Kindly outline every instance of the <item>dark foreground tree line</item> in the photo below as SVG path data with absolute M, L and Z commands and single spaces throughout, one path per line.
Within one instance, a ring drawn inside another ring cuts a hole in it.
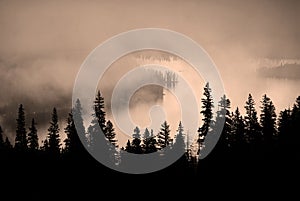
M 166 121 L 162 123 L 160 131 L 156 133 L 151 129 L 145 129 L 143 133 L 138 126 L 133 131 L 132 140 L 128 140 L 125 147 L 119 147 L 112 121 L 106 119 L 104 100 L 99 90 L 96 95 L 93 106 L 94 112 L 92 120 L 87 130 L 84 126 L 80 101 L 76 101 L 75 107 L 71 110 L 66 120 L 66 126 L 64 130 L 66 138 L 62 143 L 59 133 L 58 117 L 56 108 L 54 108 L 46 139 L 39 146 L 39 137 L 35 119 L 32 120 L 28 130 L 25 124 L 25 111 L 23 105 L 19 106 L 16 122 L 16 134 L 14 146 L 5 135 L 0 126 L 0 158 L 3 163 L 26 161 L 76 162 L 80 161 L 86 164 L 98 164 L 88 152 L 102 152 L 113 165 L 123 165 L 127 163 L 124 153 L 145 154 L 160 151 L 162 155 L 166 154 L 166 150 L 179 149 L 184 155 L 175 163 L 166 170 L 195 173 L 203 162 L 197 160 L 205 146 L 205 138 L 214 134 L 222 119 L 225 121 L 221 136 L 215 148 L 205 160 L 267 160 L 300 159 L 300 95 L 292 107 L 280 112 L 277 118 L 274 104 L 267 95 L 263 96 L 259 107 L 261 112 L 259 118 L 256 109 L 256 103 L 250 93 L 245 105 L 246 116 L 241 115 L 239 108 L 230 111 L 230 100 L 224 95 L 215 106 L 209 85 L 207 82 L 201 102 L 202 124 L 198 130 L 198 139 L 191 143 L 183 125 L 179 122 L 178 128 L 174 133 L 174 139 L 171 138 L 170 126 Z M 214 106 L 218 108 L 215 118 L 213 112 Z M 101 129 L 104 135 L 100 135 L 99 129 Z

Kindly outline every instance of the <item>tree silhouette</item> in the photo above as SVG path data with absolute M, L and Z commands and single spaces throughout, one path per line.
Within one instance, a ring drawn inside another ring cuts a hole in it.
M 291 157 L 295 158 L 300 159 L 300 152 L 299 147 L 300 137 L 299 133 L 300 127 L 300 96 L 298 96 L 296 100 L 296 102 L 293 106 L 291 116 L 291 121 L 292 125 L 291 126 L 291 130 L 293 135 L 290 140 L 291 142 L 292 140 L 291 146 L 291 150 L 290 155 L 291 153 Z
M 226 95 L 223 95 L 218 103 L 218 109 L 215 123 L 212 127 L 212 132 L 216 132 L 216 128 L 217 129 L 223 128 L 221 132 L 220 138 L 217 143 L 216 147 L 215 147 L 213 152 L 215 152 L 214 155 L 219 157 L 223 159 L 230 157 L 232 149 L 232 147 L 235 142 L 235 137 L 231 131 L 232 127 L 232 119 L 230 111 L 229 112 L 230 106 L 230 101 L 231 100 L 227 99 Z
M 109 119 L 106 124 L 106 137 L 110 143 L 108 143 L 109 147 L 109 155 L 112 161 L 115 161 L 116 164 L 118 161 L 119 155 L 117 149 L 118 145 L 117 144 L 116 134 L 112 123 Z
M 170 127 L 167 122 L 168 121 L 163 121 L 165 122 L 161 125 L 160 132 L 158 134 L 158 146 L 161 150 L 162 149 L 168 146 L 172 141 L 170 137 L 170 131 L 169 127 Z
M 227 99 L 226 95 L 223 95 L 218 103 L 219 111 L 217 111 L 216 123 L 217 122 L 219 122 L 221 118 L 224 118 L 225 120 L 223 129 L 221 135 L 221 139 L 219 140 L 223 143 L 222 144 L 228 147 L 232 147 L 234 143 L 235 139 L 231 132 L 232 122 L 230 111 L 229 112 L 230 106 L 230 101 L 231 100 Z
M 86 146 L 88 144 L 86 136 L 86 133 L 83 121 L 82 114 L 82 107 L 79 99 L 77 99 L 74 107 L 72 110 L 72 117 L 69 116 L 73 122 L 72 122 L 76 128 L 72 128 L 73 130 L 75 129 L 75 131 L 72 132 L 75 133 L 73 139 L 74 146 L 78 148 L 81 147 L 81 143 L 79 137 L 78 139 L 78 134 L 82 140 L 83 138 L 83 142 Z
M 18 111 L 17 125 L 16 133 L 15 144 L 15 149 L 19 151 L 25 151 L 27 148 L 27 137 L 25 125 L 25 114 L 24 109 L 22 104 L 20 104 Z
M 32 118 L 31 127 L 29 127 L 28 140 L 28 146 L 29 150 L 34 151 L 38 150 L 39 148 L 38 137 L 37 133 L 36 124 L 34 118 Z
M 245 107 L 246 111 L 245 121 L 246 129 L 246 140 L 248 143 L 253 142 L 255 145 L 255 143 L 259 143 L 261 140 L 261 128 L 258 122 L 257 111 L 256 113 L 255 106 L 255 102 L 253 99 L 251 94 L 248 95 L 248 101 L 247 99 Z
M 199 135 L 198 138 L 198 148 L 199 146 L 198 155 L 200 152 L 200 150 L 203 146 L 204 140 L 206 136 L 210 130 L 210 127 L 213 125 L 210 125 L 212 120 L 213 116 L 212 110 L 214 106 L 213 103 L 213 99 L 211 95 L 211 88 L 209 87 L 209 83 L 207 83 L 204 88 L 204 94 L 203 92 L 204 97 L 201 99 L 202 105 L 201 107 L 202 109 L 200 113 L 201 114 L 203 115 L 203 120 L 202 118 L 203 124 L 198 130 Z
M 50 127 L 48 129 L 48 140 L 49 144 L 48 149 L 48 153 L 53 157 L 58 157 L 60 154 L 60 145 L 61 147 L 59 132 L 58 117 L 56 108 L 55 107 L 53 108 L 52 119 L 50 123 Z
M 95 98 L 94 105 L 94 115 L 97 119 L 100 127 L 104 134 L 105 136 L 106 130 L 106 117 L 105 119 L 106 114 L 104 110 L 105 106 L 104 103 L 104 99 L 101 94 L 100 90 L 99 89 Z
M 146 128 L 143 136 L 143 145 L 144 153 L 152 153 L 157 151 L 157 144 L 154 134 L 153 136 L 153 131 L 151 128 L 151 134 L 148 129 L 149 128 Z
M 186 146 L 184 138 L 185 138 L 184 131 L 184 129 L 182 125 L 181 120 L 178 126 L 177 133 L 175 137 L 175 140 L 173 148 L 177 151 L 176 152 L 184 154 L 186 150 Z
M 140 154 L 142 153 L 141 140 L 140 130 L 137 126 L 134 130 L 134 132 L 132 136 L 133 136 L 133 139 L 131 145 L 132 152 L 136 154 Z
M 277 133 L 276 124 L 276 117 L 275 108 L 270 98 L 265 94 L 261 102 L 262 104 L 261 109 L 260 122 L 262 129 L 263 139 L 265 143 L 264 147 L 265 146 L 270 145 L 273 141 Z
M 291 156 L 292 153 L 293 155 L 293 150 L 292 150 L 295 145 L 294 137 L 294 133 L 292 131 L 292 113 L 290 109 L 285 109 L 285 110 L 280 112 L 278 120 L 278 136 L 280 153 L 282 156 L 287 157 Z
M 114 130 L 112 122 L 109 119 L 106 124 L 106 137 L 110 143 L 116 147 L 117 147 L 117 142 L 115 130 Z
M 246 150 L 244 150 L 246 146 L 245 127 L 244 119 L 240 113 L 238 106 L 235 111 L 232 115 L 232 121 L 231 134 L 235 140 L 234 139 L 235 145 L 234 149 L 235 153 L 234 154 L 238 157 L 242 157 L 243 154 L 242 153 Z
M 125 151 L 127 151 L 129 153 L 133 153 L 133 152 L 130 140 L 128 140 L 126 144 Z

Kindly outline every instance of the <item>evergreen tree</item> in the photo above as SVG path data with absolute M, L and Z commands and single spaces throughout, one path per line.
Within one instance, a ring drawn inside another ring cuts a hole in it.
M 106 124 L 106 137 L 110 143 L 116 147 L 117 147 L 117 139 L 115 138 L 116 134 L 114 129 L 113 126 L 112 122 L 109 119 Z
M 133 153 L 132 147 L 129 139 L 126 144 L 125 151 L 127 151 L 129 153 Z
M 266 96 L 266 93 L 263 97 L 261 109 L 260 122 L 262 128 L 263 140 L 268 144 L 272 143 L 277 132 L 276 127 L 276 117 L 275 108 L 272 102 L 269 97 Z
M 54 108 L 53 111 L 52 115 L 52 119 L 50 123 L 50 127 L 48 129 L 48 140 L 47 140 L 49 144 L 48 147 L 49 154 L 54 157 L 58 157 L 60 153 L 60 145 L 61 147 L 59 132 L 58 117 L 56 108 Z
M 170 131 L 169 127 L 170 127 L 167 122 L 168 121 L 163 121 L 165 122 L 161 125 L 160 132 L 158 134 L 158 146 L 161 150 L 162 149 L 168 146 L 169 145 L 170 145 L 171 140 L 170 135 Z
M 104 110 L 105 106 L 104 103 L 104 99 L 101 94 L 100 90 L 98 90 L 94 103 L 94 115 L 98 121 L 100 127 L 104 134 L 106 133 L 106 117 L 105 119 L 106 114 Z
M 37 133 L 36 124 L 34 118 L 33 118 L 31 123 L 31 127 L 29 127 L 28 140 L 28 148 L 32 151 L 36 150 L 35 151 L 39 149 L 38 137 Z
M 292 127 L 292 113 L 290 109 L 285 109 L 285 110 L 280 112 L 278 122 L 278 135 L 279 141 L 283 149 L 289 144 L 291 144 L 293 138 Z
M 117 144 L 116 134 L 112 123 L 109 119 L 106 124 L 106 137 L 109 143 L 108 142 L 109 152 L 109 156 L 111 161 L 114 161 L 115 164 L 119 162 L 119 160 L 120 156 L 118 151 L 117 150 L 118 145 Z
M 291 115 L 292 125 L 292 129 L 294 136 L 293 135 L 293 140 L 296 140 L 294 141 L 299 142 L 300 140 L 300 135 L 298 133 L 300 129 L 300 96 L 298 96 L 296 100 L 296 102 L 293 106 Z
M 185 138 L 184 131 L 181 121 L 180 122 L 178 126 L 177 133 L 175 139 L 174 147 L 173 147 L 176 151 L 176 152 L 184 154 L 186 150 L 186 146 L 184 138 Z
M 290 148 L 287 150 L 291 150 L 288 153 L 289 156 L 295 159 L 300 159 L 300 152 L 299 147 L 300 143 L 300 137 L 299 133 L 300 127 L 300 96 L 298 96 L 296 100 L 296 102 L 293 106 L 291 116 L 291 129 L 290 143 L 289 142 Z
M 133 153 L 137 154 L 141 154 L 142 153 L 141 140 L 140 130 L 137 126 L 134 130 L 132 143 L 131 145 Z
M 204 94 L 203 92 L 204 97 L 201 99 L 202 105 L 201 107 L 202 109 L 200 113 L 203 115 L 203 120 L 202 118 L 203 124 L 198 130 L 199 135 L 198 138 L 198 145 L 199 149 L 198 151 L 200 154 L 200 150 L 203 146 L 204 141 L 206 136 L 210 130 L 211 126 L 212 126 L 211 124 L 213 116 L 213 114 L 212 110 L 214 106 L 213 103 L 213 99 L 211 95 L 211 88 L 209 87 L 209 83 L 207 83 L 204 88 Z
M 144 153 L 152 153 L 157 151 L 156 143 L 157 144 L 154 134 L 153 136 L 153 131 L 151 128 L 151 134 L 148 129 L 149 128 L 146 128 L 143 136 L 143 145 Z
M 17 127 L 16 131 L 15 146 L 16 150 L 21 151 L 25 151 L 27 148 L 27 138 L 25 124 L 25 114 L 24 109 L 22 104 L 21 103 L 18 110 Z
M 78 148 L 81 147 L 80 137 L 79 139 L 78 135 L 83 139 L 83 142 L 86 146 L 87 144 L 87 142 L 86 133 L 83 121 L 82 114 L 82 107 L 79 99 L 77 99 L 74 107 L 72 110 L 70 118 L 71 124 L 75 124 L 70 126 L 75 126 L 75 128 L 72 128 L 73 138 L 73 140 L 74 146 Z
M 242 144 L 246 141 L 245 134 L 245 125 L 244 120 L 242 116 L 239 111 L 239 110 L 238 106 L 235 111 L 232 115 L 232 125 L 231 130 L 232 134 L 230 135 L 234 136 L 236 144 Z
M 75 107 L 68 115 L 66 128 L 65 126 L 64 130 L 65 132 L 67 137 L 66 138 L 64 141 L 65 145 L 65 147 L 63 151 L 65 157 L 70 158 L 82 159 L 87 156 L 86 150 L 84 144 L 82 144 L 88 142 L 86 140 L 85 134 L 84 136 L 81 136 L 84 138 L 84 142 L 82 143 L 82 142 L 79 135 L 78 135 L 73 114 L 73 112 L 78 113 L 76 114 L 81 116 L 77 116 L 77 119 L 79 127 L 80 127 L 80 119 L 82 119 L 80 111 L 75 112 L 78 108 Z M 85 128 L 83 126 L 83 124 L 81 128 Z M 81 122 L 82 124 L 84 123 L 82 122 Z
M 64 152 L 67 153 L 77 153 L 82 147 L 83 149 L 82 144 L 79 138 L 76 127 L 75 126 L 74 120 L 72 112 L 68 113 L 67 124 L 65 128 L 64 129 L 65 132 L 67 137 L 66 138 L 64 141 L 65 143 L 65 147 Z
M 253 99 L 251 94 L 249 94 L 248 99 L 246 102 L 245 108 L 246 110 L 245 122 L 246 128 L 246 141 L 249 143 L 253 142 L 251 143 L 258 145 L 261 140 L 262 135 L 261 134 L 261 128 L 258 121 L 257 113 L 255 109 L 255 102 Z
M 217 110 L 216 124 L 220 122 L 222 120 L 220 119 L 225 119 L 224 126 L 221 135 L 220 142 L 226 147 L 232 147 L 232 144 L 233 146 L 235 140 L 233 135 L 232 134 L 231 130 L 232 122 L 230 111 L 229 112 L 230 106 L 230 100 L 226 98 L 226 95 L 222 95 L 221 99 L 218 104 L 219 110 L 218 112 Z
M 92 114 L 93 118 L 91 124 L 88 129 L 89 139 L 89 146 L 91 150 L 96 152 L 100 152 L 109 156 L 109 146 L 108 142 L 106 138 L 106 121 L 105 116 L 106 114 L 104 110 L 104 99 L 101 94 L 100 91 L 98 91 L 95 98 L 94 105 L 93 104 L 94 113 Z

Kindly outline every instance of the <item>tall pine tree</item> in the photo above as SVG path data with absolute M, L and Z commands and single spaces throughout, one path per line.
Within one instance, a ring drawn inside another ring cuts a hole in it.
M 117 143 L 116 134 L 112 123 L 109 119 L 106 124 L 106 137 L 110 143 L 116 147 L 117 147 Z
M 76 147 L 78 148 L 80 147 L 79 143 L 81 142 L 78 140 L 83 139 L 83 142 L 86 146 L 87 144 L 87 142 L 86 133 L 83 121 L 82 114 L 82 108 L 81 103 L 79 99 L 77 99 L 74 108 L 72 110 L 72 116 L 73 117 L 69 116 L 72 120 L 76 128 L 76 132 L 75 132 L 77 136 L 80 136 L 80 139 L 77 137 L 76 136 L 76 140 L 74 137 L 74 143 L 76 143 Z
M 271 144 L 277 134 L 276 122 L 276 118 L 275 107 L 272 102 L 270 98 L 265 94 L 261 102 L 262 103 L 261 110 L 260 118 L 260 122 L 262 129 L 263 139 L 266 144 Z
M 151 134 L 148 129 L 149 128 L 146 128 L 143 136 L 143 147 L 144 153 L 152 153 L 157 151 L 157 143 L 154 135 L 153 134 L 153 130 L 151 130 Z
M 58 123 L 58 117 L 56 108 L 53 108 L 52 119 L 50 123 L 50 127 L 48 129 L 48 144 L 49 142 L 48 149 L 48 153 L 53 157 L 58 157 L 60 154 L 60 145 L 61 147 L 59 132 L 60 131 Z
M 232 134 L 231 129 L 232 121 L 230 111 L 229 112 L 230 106 L 230 101 L 231 100 L 227 99 L 226 95 L 222 95 L 221 99 L 218 104 L 219 110 L 217 111 L 216 124 L 217 124 L 222 120 L 220 119 L 225 119 L 224 126 L 222 131 L 220 140 L 221 144 L 225 146 L 226 147 L 232 147 L 232 146 L 234 143 L 234 137 Z
M 261 132 L 261 128 L 258 121 L 257 113 L 255 107 L 255 102 L 250 93 L 248 96 L 248 101 L 247 99 L 245 107 L 246 111 L 245 121 L 246 127 L 246 140 L 248 143 L 252 143 L 254 145 L 258 145 L 260 142 L 262 137 Z
M 234 136 L 234 137 L 236 144 L 241 146 L 241 148 L 246 140 L 245 133 L 245 125 L 243 117 L 240 113 L 238 106 L 235 111 L 232 115 L 232 125 L 231 130 L 232 134 L 230 135 Z
M 132 143 L 131 144 L 132 152 L 136 154 L 141 154 L 142 152 L 141 141 L 141 137 L 140 130 L 137 126 L 134 130 Z
M 158 146 L 161 150 L 162 149 L 166 147 L 171 144 L 172 141 L 170 135 L 170 130 L 169 126 L 170 127 L 167 122 L 168 121 L 163 121 L 165 122 L 161 125 L 160 132 L 158 134 Z
M 181 120 L 178 126 L 177 133 L 175 137 L 175 140 L 173 148 L 177 151 L 176 152 L 184 154 L 186 150 L 186 146 L 184 138 L 185 138 L 184 131 L 184 129 L 182 125 Z
M 22 104 L 20 104 L 18 111 L 17 125 L 16 133 L 15 144 L 15 149 L 19 151 L 25 151 L 27 148 L 27 135 L 25 125 L 25 114 L 24 109 Z
M 35 151 L 39 149 L 38 137 L 37 132 L 36 124 L 34 118 L 32 118 L 31 126 L 29 127 L 28 140 L 28 147 L 31 151 Z
M 201 114 L 203 115 L 203 120 L 202 118 L 203 123 L 201 127 L 198 130 L 199 135 L 198 138 L 198 148 L 199 146 L 198 154 L 200 154 L 200 150 L 203 146 L 204 141 L 206 136 L 210 130 L 212 126 L 211 124 L 213 116 L 213 114 L 212 110 L 214 106 L 213 103 L 213 99 L 211 93 L 211 88 L 209 87 L 209 83 L 207 83 L 204 88 L 204 94 L 203 92 L 204 97 L 201 99 L 202 105 L 201 107 L 202 109 L 200 113 Z
M 101 94 L 100 90 L 98 90 L 94 103 L 94 114 L 98 121 L 100 127 L 104 134 L 105 136 L 106 126 L 106 117 L 105 119 L 106 114 L 104 109 L 105 107 L 104 103 L 104 99 Z

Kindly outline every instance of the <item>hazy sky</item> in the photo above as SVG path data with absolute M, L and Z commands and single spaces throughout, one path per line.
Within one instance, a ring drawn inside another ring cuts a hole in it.
M 208 53 L 217 65 L 225 85 L 225 89 L 235 106 L 242 105 L 250 91 L 258 103 L 263 93 L 269 93 L 280 109 L 289 105 L 300 93 L 296 86 L 291 88 L 292 84 L 281 85 L 279 91 L 274 88 L 279 86 L 270 82 L 266 83 L 255 77 L 255 69 L 259 67 L 260 61 L 265 58 L 274 59 L 300 59 L 300 28 L 299 24 L 300 14 L 300 1 L 282 0 L 225 1 L 177 0 L 161 0 L 145 1 L 141 0 L 129 1 L 83 1 L 67 0 L 51 1 L 29 0 L 25 1 L 5 0 L 0 0 L 0 92 L 0 123 L 6 132 L 15 121 L 18 103 L 24 103 L 28 117 L 39 116 L 40 126 L 49 121 L 51 111 L 53 106 L 57 106 L 63 119 L 71 104 L 71 93 L 75 77 L 85 57 L 97 46 L 105 40 L 119 33 L 133 29 L 152 27 L 170 29 L 185 34 L 200 44 Z

